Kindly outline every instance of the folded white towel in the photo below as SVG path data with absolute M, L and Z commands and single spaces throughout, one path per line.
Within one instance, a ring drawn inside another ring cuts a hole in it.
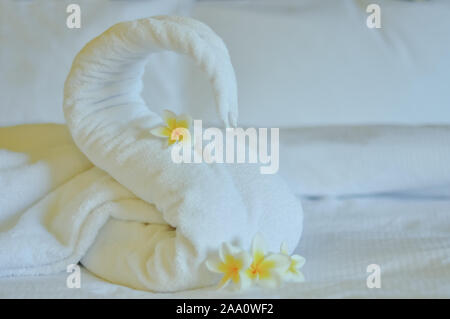
M 0 234 L 0 275 L 49 273 L 64 270 L 67 265 L 81 260 L 86 267 L 103 278 L 136 288 L 163 291 L 172 291 L 210 285 L 218 279 L 205 268 L 204 260 L 224 242 L 229 242 L 248 250 L 255 233 L 261 233 L 268 241 L 268 248 L 276 252 L 284 240 L 292 250 L 296 247 L 302 231 L 302 210 L 300 204 L 282 180 L 275 175 L 261 175 L 258 167 L 244 164 L 176 164 L 171 161 L 171 152 L 163 141 L 151 134 L 150 130 L 161 123 L 161 118 L 149 110 L 139 95 L 142 88 L 141 78 L 146 60 L 151 53 L 161 50 L 171 50 L 191 56 L 208 75 L 212 83 L 219 114 L 225 125 L 237 123 L 237 97 L 234 73 L 225 44 L 206 25 L 192 19 L 176 17 L 156 17 L 117 24 L 89 43 L 76 57 L 65 85 L 64 110 L 68 126 L 75 142 L 81 152 L 71 157 L 74 163 L 85 162 L 84 154 L 96 167 L 90 167 L 57 188 L 24 212 L 13 225 Z M 1 190 L 8 194 L 7 182 Z

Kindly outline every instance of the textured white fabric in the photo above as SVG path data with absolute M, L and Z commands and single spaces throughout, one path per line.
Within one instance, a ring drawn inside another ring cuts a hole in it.
M 399 198 L 375 197 L 374 198 L 333 200 L 303 200 L 305 219 L 304 233 L 296 252 L 306 257 L 306 264 L 302 269 L 305 275 L 306 282 L 298 284 L 287 283 L 281 288 L 272 290 L 254 289 L 239 293 L 211 288 L 199 289 L 175 293 L 153 293 L 136 290 L 110 283 L 96 277 L 84 269 L 81 274 L 81 289 L 70 289 L 66 287 L 67 273 L 44 276 L 5 278 L 0 278 L 0 297 L 7 298 L 203 298 L 450 298 L 450 199 L 435 200 L 416 198 L 405 199 Z M 377 263 L 381 269 L 381 289 L 366 287 L 367 265 Z
M 169 14 L 188 15 L 194 0 L 163 0 L 141 1 L 91 0 L 56 0 L 34 1 L 1 0 L 0 5 L 0 94 L 1 98 L 0 109 L 0 126 L 5 126 L 29 123 L 64 123 L 64 117 L 61 105 L 63 98 L 63 86 L 75 54 L 90 40 L 112 25 L 121 21 L 142 18 L 154 15 Z M 170 52 L 156 54 L 147 65 L 143 80 L 146 89 L 143 93 L 144 99 L 151 98 L 153 110 L 179 106 L 183 101 L 184 70 L 180 67 L 182 59 Z M 79 4 L 81 12 L 81 29 L 69 29 L 66 25 L 66 20 L 70 14 L 65 11 L 70 4 Z
M 234 168 L 228 167 L 230 176 L 236 183 L 229 192 L 221 193 L 225 197 L 223 203 L 237 206 L 232 210 L 220 210 L 221 202 L 211 203 L 210 208 L 207 212 L 184 210 L 172 210 L 172 216 L 164 215 L 153 206 L 138 198 L 102 170 L 93 166 L 73 145 L 64 126 L 42 126 L 1 128 L 2 141 L 9 140 L 12 145 L 26 145 L 17 149 L 2 144 L 2 159 L 14 160 L 14 165 L 3 165 L 0 175 L 1 204 L 0 227 L 0 276 L 36 274 L 49 274 L 64 271 L 68 265 L 80 261 L 94 273 L 110 281 L 140 289 L 164 291 L 173 291 L 213 284 L 218 279 L 203 267 L 203 263 L 209 252 L 216 251 L 222 241 L 229 241 L 248 249 L 252 238 L 258 231 L 268 239 L 270 249 L 277 250 L 282 241 L 287 241 L 294 248 L 302 232 L 302 211 L 298 201 L 290 193 L 286 185 L 272 176 L 260 175 L 257 169 L 250 171 L 244 167 Z M 38 133 L 44 140 L 53 136 L 67 136 L 66 140 L 60 138 L 61 143 L 44 149 L 50 154 L 62 152 L 61 157 L 39 157 L 40 148 L 34 150 L 34 137 Z M 193 198 L 203 201 L 214 198 L 212 188 L 196 194 L 187 190 L 171 196 L 184 196 L 187 200 Z M 13 130 L 20 131 L 20 139 L 16 138 Z M 181 176 L 175 176 L 176 183 L 181 181 Z M 239 194 L 233 199 L 229 193 Z M 162 194 L 161 200 L 170 199 Z M 218 191 L 225 190 L 222 184 Z
M 238 76 L 241 110 L 241 125 L 280 127 L 291 127 L 301 125 L 427 123 L 449 122 L 448 107 L 450 96 L 447 87 L 450 65 L 446 54 L 449 50 L 449 0 L 438 0 L 417 2 L 384 0 L 377 2 L 382 7 L 382 29 L 368 29 L 365 24 L 368 14 L 364 10 L 370 2 L 361 0 L 336 1 L 332 0 L 261 0 L 257 1 L 198 1 L 193 16 L 209 24 L 225 41 L 232 54 L 232 60 Z M 2 97 L 0 126 L 28 123 L 64 122 L 63 113 L 61 107 L 63 83 L 74 56 L 88 40 L 116 22 L 157 14 L 190 14 L 191 0 L 161 0 L 145 1 L 81 0 L 76 2 L 82 7 L 82 28 L 78 30 L 65 28 L 66 8 L 71 0 L 22 1 L 4 0 L 0 2 L 0 35 L 2 42 L 0 53 L 0 93 Z M 162 52 L 149 61 L 144 76 L 143 99 L 151 103 L 152 110 L 171 109 L 198 117 L 206 115 L 203 106 L 212 101 L 212 95 L 205 88 L 206 79 L 197 80 L 198 70 L 184 71 L 179 67 L 184 60 L 169 52 Z M 216 120 L 215 113 L 210 109 L 207 119 Z M 187 85 L 187 95 L 182 94 Z
M 450 93 L 447 85 L 450 81 L 450 40 L 449 0 L 409 1 L 381 0 L 377 1 L 359 0 L 260 0 L 255 1 L 201 1 L 196 4 L 192 16 L 208 24 L 223 38 L 230 51 L 237 76 L 240 102 L 240 124 L 246 126 L 277 127 L 291 128 L 308 125 L 417 124 L 450 123 Z M 197 70 L 193 68 L 189 80 L 190 103 L 184 108 L 188 113 L 204 115 L 201 106 L 211 100 L 211 94 L 204 90 L 205 80 L 200 77 Z M 366 11 L 367 6 L 374 3 L 381 7 L 381 29 L 369 29 L 365 23 L 369 15 Z M 213 121 L 217 119 L 211 111 L 206 119 Z
M 225 241 L 249 250 L 252 238 L 258 233 L 265 237 L 270 251 L 277 251 L 284 240 L 293 251 L 301 235 L 302 227 L 302 208 L 285 183 L 277 175 L 261 175 L 258 167 L 250 165 L 212 164 L 174 164 L 171 159 L 171 151 L 162 140 L 150 134 L 150 130 L 162 120 L 147 108 L 139 95 L 144 64 L 151 53 L 165 49 L 187 54 L 203 68 L 211 80 L 216 97 L 218 114 L 226 125 L 237 122 L 237 98 L 234 74 L 226 48 L 220 39 L 206 26 L 194 20 L 174 17 L 155 17 L 117 24 L 89 43 L 76 57 L 65 85 L 64 109 L 69 130 L 82 153 L 71 154 L 71 162 L 58 163 L 61 167 L 78 165 L 78 174 L 57 188 L 59 179 L 46 178 L 54 184 L 46 187 L 53 190 L 29 208 L 0 235 L 0 275 L 47 274 L 65 270 L 66 265 L 80 261 L 92 272 L 111 281 L 136 288 L 160 291 L 174 291 L 210 285 L 217 281 L 217 277 L 208 271 L 204 265 L 205 259 Z M 33 185 L 14 180 L 13 176 L 5 179 L 1 191 L 7 199 L 11 183 L 22 192 Z M 57 134 L 61 127 L 50 128 L 47 134 Z M 76 171 L 74 167 L 70 167 L 66 177 Z M 91 167 L 82 152 L 96 166 Z M 53 164 L 44 161 L 44 170 Z M 8 157 L 22 155 L 6 153 Z
M 425 188 L 441 188 L 445 185 L 450 185 L 450 126 L 332 126 L 280 130 L 280 173 L 287 181 L 290 186 L 297 194 L 319 196 L 338 196 L 356 194 L 368 194 L 392 192 L 410 192 L 416 189 Z M 435 189 L 434 194 L 438 195 L 440 189 Z

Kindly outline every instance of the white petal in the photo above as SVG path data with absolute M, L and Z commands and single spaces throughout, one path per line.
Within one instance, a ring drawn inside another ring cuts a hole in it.
M 228 243 L 226 243 L 222 245 L 222 254 L 221 258 L 227 256 L 225 255 L 230 255 L 234 256 L 240 253 L 241 251 L 240 249 Z M 224 260 L 226 259 L 221 259 Z
M 222 261 L 226 260 L 225 259 L 226 253 L 225 249 L 226 251 L 226 247 L 225 243 L 222 243 L 222 244 L 219 249 L 219 256 Z
M 230 282 L 231 281 L 231 277 L 230 277 L 225 281 L 223 283 L 223 276 L 222 278 L 219 282 L 217 286 L 218 289 L 222 289 L 226 287 Z
M 242 270 L 240 273 L 240 281 L 238 286 L 239 290 L 244 290 L 251 286 L 252 282 L 252 281 L 246 274 L 246 267 L 243 272 Z
M 282 273 L 287 271 L 291 263 L 289 256 L 284 255 L 280 254 L 274 254 L 267 256 L 265 259 L 265 261 L 274 261 L 276 265 L 274 271 Z
M 186 121 L 188 124 L 188 128 L 191 127 L 192 123 L 192 119 L 191 116 L 190 116 L 186 114 L 182 114 L 176 117 L 177 121 Z
M 289 251 L 287 245 L 287 243 L 283 241 L 281 245 L 280 251 L 282 254 L 289 255 Z
M 175 118 L 177 118 L 176 114 L 169 110 L 166 109 L 162 111 L 162 116 L 165 122 L 167 123 L 167 120 L 171 118 L 177 119 Z
M 304 277 L 303 273 L 299 272 L 296 274 L 292 274 L 292 276 L 291 277 L 293 282 L 303 282 L 305 281 L 305 277 Z
M 264 256 L 266 252 L 266 245 L 264 240 L 261 234 L 257 233 L 253 239 L 252 246 L 252 254 L 254 255 L 257 253 L 262 253 Z
M 167 136 L 163 134 L 163 130 L 166 128 L 163 126 L 158 126 L 160 127 L 156 127 L 150 130 L 150 133 L 155 136 L 160 137 L 167 138 Z
M 305 258 L 299 255 L 292 255 L 291 258 L 296 261 L 296 268 L 301 268 L 305 264 L 306 260 Z
M 221 261 L 219 257 L 217 256 L 215 256 L 208 259 L 205 264 L 208 269 L 213 272 L 220 273 L 222 272 L 219 270 L 219 266 L 221 263 Z
M 241 251 L 235 256 L 239 259 L 242 260 L 243 265 L 242 266 L 242 270 L 244 271 L 249 268 L 252 262 L 252 259 L 250 255 L 245 251 Z

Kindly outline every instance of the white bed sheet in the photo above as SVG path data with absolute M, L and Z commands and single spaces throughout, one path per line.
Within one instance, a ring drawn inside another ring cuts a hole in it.
M 363 298 L 450 297 L 450 198 L 431 199 L 421 198 L 397 198 L 385 196 L 367 198 L 327 199 L 303 199 L 305 213 L 304 234 L 296 252 L 306 257 L 307 262 L 303 269 L 307 282 L 298 284 L 287 284 L 282 288 L 274 290 L 264 290 L 257 288 L 240 293 L 234 293 L 226 290 L 218 291 L 211 288 L 167 294 L 139 291 L 106 282 L 83 269 L 80 289 L 66 287 L 66 273 L 51 276 L 6 278 L 0 279 L 0 297 L 5 298 L 346 298 L 359 297 Z M 381 288 L 367 288 L 366 283 L 367 277 L 366 266 L 374 263 L 381 266 Z

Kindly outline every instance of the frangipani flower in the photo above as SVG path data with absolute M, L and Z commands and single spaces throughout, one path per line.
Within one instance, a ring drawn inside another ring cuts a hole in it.
M 299 255 L 295 255 L 295 254 L 289 257 L 289 252 L 288 253 L 287 244 L 283 242 L 280 249 L 282 254 L 286 256 L 288 256 L 290 260 L 290 265 L 286 272 L 285 271 L 284 276 L 285 280 L 289 281 L 298 282 L 303 282 L 305 279 L 303 274 L 300 270 L 300 269 L 305 263 L 305 258 Z
M 163 118 L 167 126 L 160 126 L 155 128 L 151 130 L 151 133 L 156 136 L 168 139 L 168 145 L 171 145 L 178 141 L 182 142 L 185 134 L 188 134 L 189 130 L 192 120 L 188 115 L 182 115 L 178 116 L 172 112 L 168 110 L 163 110 Z
M 252 244 L 252 257 L 246 252 L 241 250 L 226 243 L 223 243 L 219 251 L 219 256 L 207 260 L 206 265 L 209 270 L 215 272 L 224 274 L 219 284 L 219 288 L 223 287 L 231 281 L 241 289 L 246 288 L 252 283 L 258 284 L 264 287 L 273 288 L 278 286 L 283 280 L 297 282 L 305 281 L 300 269 L 305 263 L 305 258 L 298 255 L 289 256 L 286 243 L 282 243 L 280 253 L 275 254 L 271 253 L 267 254 L 266 251 L 265 242 L 258 233 L 254 238 Z
M 288 256 L 281 254 L 274 254 L 266 255 L 266 251 L 265 244 L 261 236 L 256 235 L 252 244 L 252 252 L 253 260 L 249 268 L 247 269 L 246 274 L 251 280 L 265 287 L 270 287 L 270 288 L 278 286 L 281 282 L 283 275 L 289 267 L 290 261 Z
M 245 288 L 249 285 L 249 281 L 245 274 L 246 268 L 247 270 L 251 262 L 251 258 L 248 253 L 226 243 L 224 243 L 219 250 L 219 256 L 211 259 L 207 260 L 206 265 L 209 270 L 218 273 L 223 273 L 223 276 L 219 283 L 219 288 L 223 287 L 231 281 L 240 288 Z

